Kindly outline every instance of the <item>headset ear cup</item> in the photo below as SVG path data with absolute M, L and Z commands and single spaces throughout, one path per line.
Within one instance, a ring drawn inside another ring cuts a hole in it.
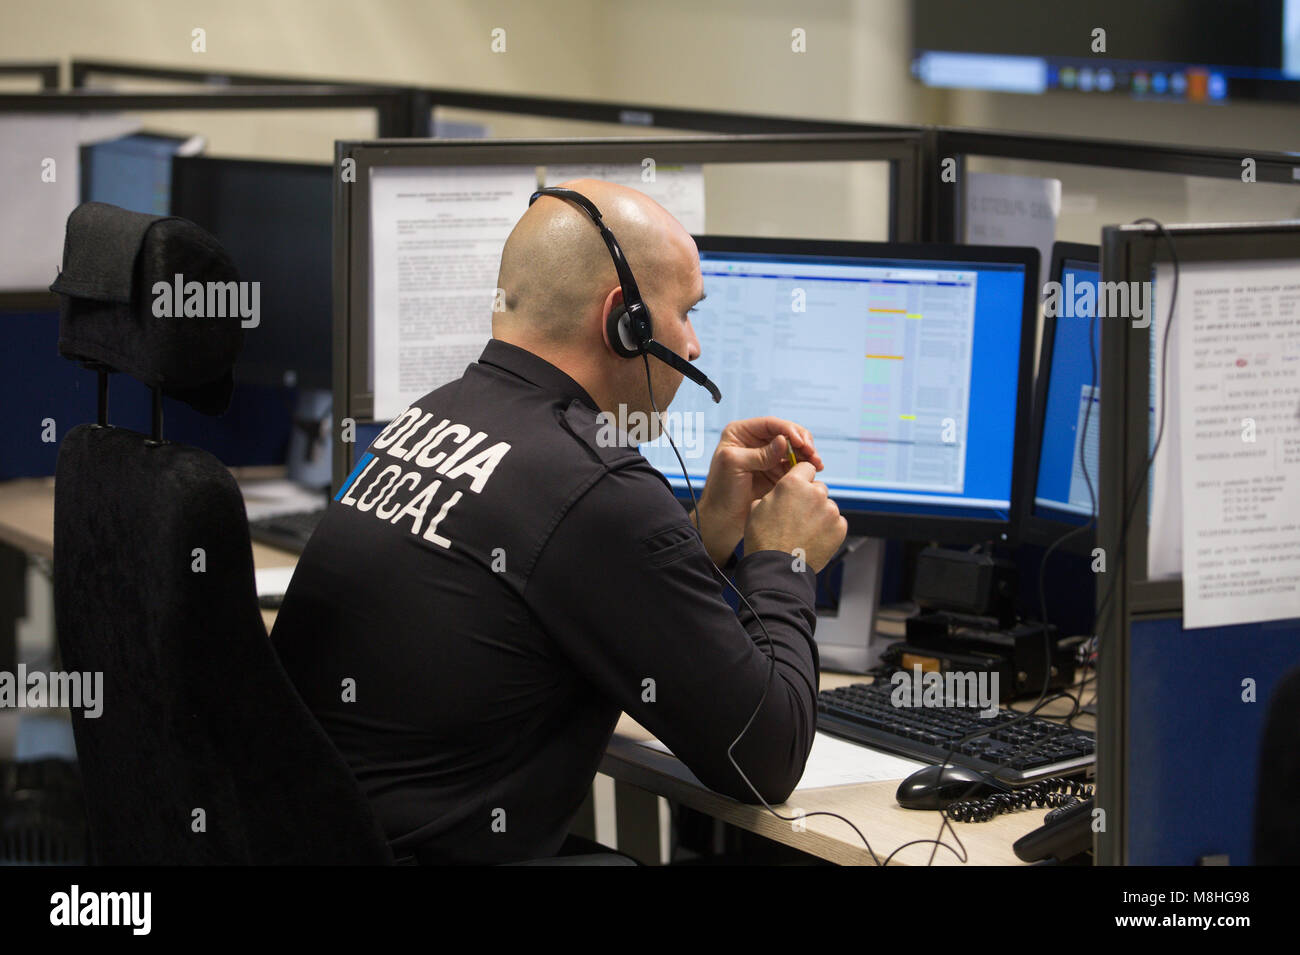
M 620 304 L 611 310 L 607 320 L 607 333 L 610 344 L 613 350 L 622 357 L 631 358 L 636 357 L 640 352 L 632 333 L 630 316 L 625 305 Z

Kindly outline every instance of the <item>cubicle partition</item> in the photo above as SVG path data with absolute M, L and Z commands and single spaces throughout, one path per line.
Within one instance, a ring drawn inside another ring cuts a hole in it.
M 511 168 L 572 164 L 623 167 L 641 171 L 649 158 L 660 168 L 699 164 L 706 185 L 711 179 L 724 189 L 743 183 L 742 190 L 730 190 L 741 206 L 737 217 L 747 220 L 729 231 L 770 232 L 779 235 L 795 234 L 796 226 L 781 222 L 777 208 L 782 202 L 790 216 L 802 217 L 802 227 L 813 236 L 827 237 L 825 216 L 831 214 L 821 200 L 843 207 L 843 180 L 833 182 L 826 196 L 818 196 L 818 169 L 829 164 L 888 164 L 887 199 L 881 206 L 886 224 L 874 237 L 906 241 L 918 239 L 920 135 L 911 133 L 898 135 L 828 134 L 673 138 L 513 141 L 400 140 L 337 143 L 336 165 L 349 173 L 336 179 L 334 213 L 334 402 L 336 422 L 350 421 L 359 428 L 377 422 L 373 374 L 372 323 L 372 188 L 375 171 L 395 167 L 434 172 L 456 167 L 471 175 Z M 334 442 L 333 483 L 338 488 L 351 467 L 354 453 L 367 443 L 358 436 L 355 443 Z M 482 336 L 485 342 L 492 307 L 490 294 L 483 299 Z M 777 188 L 749 177 L 751 173 L 773 171 Z M 709 231 L 726 231 L 710 218 Z M 795 189 L 779 188 L 793 181 Z M 861 234 L 841 238 L 871 238 Z
M 376 87 L 305 86 L 301 87 L 242 87 L 235 89 L 207 89 L 184 93 L 127 93 L 92 91 L 79 91 L 60 93 L 0 94 L 0 116 L 96 115 L 160 111 L 196 111 L 365 109 L 374 111 L 379 136 L 400 136 L 408 133 L 402 99 L 394 90 Z M 44 288 L 12 288 L 0 288 L 0 309 L 50 308 L 57 305 L 57 298 Z M 48 224 L 61 233 L 63 222 Z M 33 172 L 33 182 L 40 171 L 37 167 Z
M 75 188 L 55 214 L 48 213 L 46 197 L 24 209 L 21 196 L 29 191 L 55 188 L 42 180 L 45 151 L 32 142 L 10 142 L 6 147 L 7 188 L 17 192 L 3 203 L 13 250 L 33 257 L 29 263 L 13 269 L 0 291 L 0 311 L 6 320 L 1 363 L 6 370 L 0 402 L 19 424 L 4 457 L 0 478 L 52 475 L 58 446 L 42 422 L 54 421 L 60 438 L 68 426 L 93 416 L 95 398 L 92 378 L 57 354 L 58 297 L 47 289 L 59 267 L 66 215 L 81 197 Z M 343 110 L 367 111 L 375 117 L 373 126 L 387 135 L 405 134 L 403 102 L 391 89 L 366 87 L 280 86 L 208 89 L 183 93 L 125 93 L 98 91 L 0 94 L 0 117 L 109 119 L 141 113 L 247 115 L 249 111 L 273 110 L 278 115 L 292 115 L 296 111 Z M 183 406 L 169 404 L 169 434 L 215 451 L 230 463 L 273 463 L 270 450 L 278 440 L 265 423 L 288 415 L 267 415 L 258 403 L 275 398 L 251 390 L 238 392 L 230 414 L 215 422 Z M 148 390 L 125 378 L 115 381 L 113 399 L 114 421 L 127 426 L 150 420 Z M 78 181 L 59 159 L 57 167 L 58 184 Z
M 466 110 L 489 115 L 542 118 L 625 128 L 638 137 L 653 129 L 675 132 L 708 132 L 722 134 L 755 134 L 843 132 L 901 133 L 919 128 L 711 110 L 687 109 L 646 104 L 531 95 L 486 92 L 462 89 L 394 84 L 394 90 L 402 97 L 410 136 L 424 138 L 435 135 L 435 115 L 440 108 Z M 293 77 L 270 74 L 197 70 L 82 58 L 71 60 L 71 80 L 74 88 L 89 87 L 97 78 L 171 81 L 227 87 L 250 85 L 258 86 L 324 84 L 343 87 L 354 84 L 334 79 Z
M 1253 861 L 1253 830 L 1261 732 L 1270 696 L 1284 671 L 1300 663 L 1300 614 L 1295 618 L 1199 627 L 1185 627 L 1181 525 L 1197 475 L 1182 476 L 1178 458 L 1172 455 L 1156 480 L 1148 472 L 1151 457 L 1166 454 L 1188 430 L 1176 415 L 1191 413 L 1168 382 L 1189 371 L 1179 365 L 1179 348 L 1164 345 L 1175 280 L 1179 304 L 1192 296 L 1190 274 L 1198 263 L 1221 263 L 1237 268 L 1256 261 L 1300 269 L 1300 221 L 1242 225 L 1170 225 L 1165 233 L 1151 224 L 1110 227 L 1103 231 L 1102 282 L 1153 282 L 1155 291 L 1146 319 L 1103 318 L 1099 543 L 1107 560 L 1097 585 L 1099 653 L 1098 804 L 1104 811 L 1096 841 L 1099 864 L 1247 864 Z M 1296 441 L 1267 421 L 1280 410 L 1271 402 L 1289 402 L 1281 418 L 1300 412 L 1294 374 L 1300 352 L 1293 346 L 1237 359 L 1239 369 L 1258 364 L 1265 372 L 1250 387 L 1271 392 L 1267 399 L 1247 393 L 1239 409 L 1225 413 L 1225 433 L 1240 428 L 1240 418 L 1259 416 L 1260 435 Z M 1162 501 L 1172 501 L 1180 524 L 1157 530 Z M 1151 374 L 1154 369 L 1164 421 L 1151 411 Z M 1256 515 L 1268 512 L 1266 494 L 1243 502 Z M 1249 281 L 1218 285 L 1254 294 Z M 1155 537 L 1155 567 L 1149 564 L 1149 536 Z M 1274 453 L 1295 455 L 1279 443 Z M 1153 493 L 1158 506 L 1147 519 Z
M 1300 154 L 1260 150 L 1176 145 L 940 127 L 928 128 L 928 171 L 933 189 L 927 193 L 925 215 L 933 241 L 966 242 L 969 173 L 987 171 L 1036 176 L 1056 176 L 1062 180 L 1063 206 L 1056 239 L 1096 244 L 1101 225 L 1148 215 L 1170 221 L 1250 221 L 1300 215 L 1300 190 L 1278 187 L 1300 187 Z
M 866 133 L 921 137 L 919 239 L 942 242 L 965 242 L 969 172 L 1004 171 L 1027 176 L 1057 176 L 1064 181 L 1064 205 L 1056 239 L 1096 244 L 1101 226 L 1147 213 L 1173 221 L 1249 221 L 1300 216 L 1300 192 L 1278 187 L 1300 185 L 1300 153 L 1178 145 L 930 126 L 892 125 L 668 107 L 650 104 L 483 92 L 462 89 L 395 84 L 389 87 L 398 100 L 405 132 L 390 134 L 425 138 L 434 134 L 437 110 L 469 111 L 482 117 L 530 117 L 554 122 L 559 136 L 644 135 L 695 131 L 728 134 Z M 84 88 L 98 79 L 159 80 L 223 88 L 313 84 L 362 89 L 355 82 L 268 74 L 201 70 L 79 58 L 69 64 L 73 88 Z M 561 128 L 564 120 L 590 128 L 579 133 Z
M 56 62 L 52 63 L 40 62 L 9 62 L 0 64 L 0 77 L 32 77 L 37 81 L 42 90 L 53 91 L 59 89 L 60 73 L 60 65 Z

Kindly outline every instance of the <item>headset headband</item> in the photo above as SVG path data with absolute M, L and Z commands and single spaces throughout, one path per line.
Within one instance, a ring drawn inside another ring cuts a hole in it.
M 561 187 L 550 187 L 537 190 L 529 199 L 530 206 L 542 195 L 571 201 L 585 212 L 597 227 L 611 255 L 623 293 L 623 302 L 631 315 L 645 307 L 639 289 L 623 252 L 611 231 L 605 224 L 599 210 L 591 200 L 577 191 Z
M 720 390 L 704 373 L 683 358 L 654 339 L 650 315 L 622 250 L 611 231 L 605 224 L 599 210 L 591 200 L 577 191 L 561 187 L 552 187 L 536 190 L 529 199 L 530 206 L 542 195 L 572 202 L 585 212 L 597 227 L 611 255 L 623 294 L 622 310 L 611 310 L 608 331 L 611 347 L 624 357 L 650 355 L 674 368 L 684 376 L 707 390 L 715 403 L 722 401 Z M 620 341 L 625 326 L 630 341 Z

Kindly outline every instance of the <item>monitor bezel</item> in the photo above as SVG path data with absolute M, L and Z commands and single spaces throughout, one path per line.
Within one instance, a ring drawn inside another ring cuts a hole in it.
M 850 535 L 956 544 L 1017 543 L 1024 468 L 1021 461 L 1029 426 L 1037 300 L 1036 278 L 1039 268 L 1039 252 L 1031 247 L 965 245 L 944 243 L 908 243 L 712 235 L 694 236 L 699 251 L 798 255 L 828 257 L 970 262 L 1023 266 L 1025 275 L 1018 371 L 1017 410 L 1013 436 L 1012 486 L 1006 520 L 938 515 L 845 511 Z M 674 487 L 674 493 L 685 500 L 686 495 Z M 702 368 L 707 373 L 707 356 L 703 356 Z
M 1034 381 L 1030 439 L 1023 457 L 1025 470 L 1024 491 L 1019 525 L 1023 542 L 1043 547 L 1050 547 L 1063 538 L 1057 550 L 1081 556 L 1091 556 L 1096 540 L 1096 514 L 1090 530 L 1078 530 L 1087 524 L 1076 525 L 1037 513 L 1035 502 L 1051 364 L 1054 349 L 1057 318 L 1043 314 L 1037 374 Z M 1053 246 L 1048 281 L 1061 282 L 1065 263 L 1069 261 L 1095 261 L 1100 275 L 1100 246 L 1058 241 Z M 1097 354 L 1097 388 L 1101 382 L 1101 352 L 1099 344 Z M 1100 442 L 1100 413 L 1088 428 L 1096 427 Z M 1101 492 L 1097 487 L 1098 508 Z
M 194 193 L 194 177 L 202 174 L 200 170 L 220 167 L 241 170 L 309 173 L 328 177 L 333 167 L 328 163 L 293 160 L 276 160 L 241 157 L 229 157 L 205 154 L 192 156 L 173 156 L 169 206 L 171 215 L 184 219 L 193 214 L 193 208 L 180 200 Z M 300 377 L 294 387 L 324 391 L 331 390 L 336 357 L 331 337 L 330 342 L 328 367 L 308 368 L 309 373 L 305 380 Z M 332 257 L 325 278 L 331 313 L 328 322 L 332 327 L 332 319 L 334 287 L 332 277 Z M 243 348 L 236 359 L 235 370 L 236 383 L 242 383 L 248 365 L 240 366 L 241 359 L 247 361 Z M 250 377 L 247 382 L 274 387 L 270 376 L 263 373 Z M 302 368 L 295 369 L 301 375 Z

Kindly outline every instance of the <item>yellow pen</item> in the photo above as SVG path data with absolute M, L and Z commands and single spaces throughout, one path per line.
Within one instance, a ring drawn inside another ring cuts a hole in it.
M 787 437 L 787 454 L 789 463 L 791 468 L 797 465 L 798 460 L 793 449 L 792 443 Z

